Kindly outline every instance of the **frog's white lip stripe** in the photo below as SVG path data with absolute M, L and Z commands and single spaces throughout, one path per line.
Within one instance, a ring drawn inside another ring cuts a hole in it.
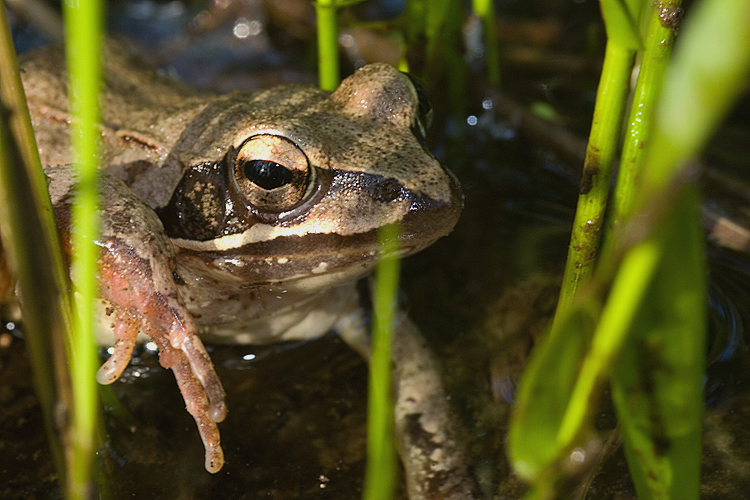
M 337 234 L 341 236 L 348 236 L 340 231 L 341 227 L 333 220 L 322 219 L 309 221 L 291 226 L 280 226 L 258 223 L 241 233 L 223 236 L 205 241 L 190 240 L 179 238 L 172 239 L 173 244 L 180 248 L 196 251 L 208 251 L 219 252 L 233 250 L 247 245 L 274 240 L 281 237 L 296 236 L 304 236 L 310 234 Z M 362 226 L 362 232 L 366 232 L 374 228 Z

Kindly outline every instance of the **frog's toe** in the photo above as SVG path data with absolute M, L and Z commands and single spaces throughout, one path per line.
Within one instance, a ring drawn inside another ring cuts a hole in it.
M 219 472 L 223 466 L 224 462 L 224 457 L 222 448 L 218 445 L 217 447 L 209 449 L 207 447 L 206 452 L 205 467 L 208 472 L 213 474 Z
M 119 378 L 126 367 L 129 364 L 136 341 L 139 329 L 139 322 L 132 319 L 132 314 L 129 319 L 126 314 L 117 314 L 118 319 L 114 327 L 114 334 L 117 340 L 114 346 L 114 351 L 110 356 L 102 365 L 97 372 L 97 381 L 103 385 L 108 385 L 114 382 Z
M 189 313 L 183 309 L 181 305 L 172 304 L 170 309 L 173 319 L 168 336 L 169 344 L 173 349 L 181 351 L 189 364 L 191 372 L 199 381 L 209 401 L 211 419 L 219 423 L 225 419 L 227 412 L 225 400 L 226 395 L 219 378 L 215 371 L 212 361 L 197 333 L 197 328 Z
M 214 417 L 218 409 L 210 403 L 207 391 L 193 368 L 189 356 L 185 354 L 184 341 L 182 350 L 175 350 L 165 336 L 154 339 L 160 349 L 160 359 L 164 367 L 172 370 L 186 405 L 187 410 L 195 420 L 202 441 L 205 449 L 205 465 L 207 472 L 216 473 L 224 466 L 223 450 L 220 445 L 220 434 Z M 222 415 L 226 416 L 226 409 L 223 397 L 223 389 L 221 389 L 220 407 L 223 411 Z
M 182 350 L 189 362 L 193 374 L 199 381 L 205 392 L 209 402 L 210 408 L 209 412 L 211 419 L 215 422 L 220 422 L 225 419 L 228 411 L 225 400 L 226 395 L 218 376 L 215 372 L 213 364 L 201 341 L 195 336 L 188 336 L 182 344 Z
M 102 365 L 97 372 L 96 378 L 99 383 L 103 385 L 108 385 L 114 382 L 119 378 L 123 371 L 130 361 L 135 342 L 130 340 L 121 340 L 117 341 L 114 347 L 114 351 L 110 357 Z

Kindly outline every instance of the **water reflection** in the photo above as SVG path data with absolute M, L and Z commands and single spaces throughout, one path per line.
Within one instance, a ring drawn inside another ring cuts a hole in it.
M 707 404 L 719 403 L 727 390 L 736 391 L 742 376 L 743 369 L 738 357 L 746 349 L 745 331 L 750 318 L 750 264 L 746 256 L 726 250 L 711 249 L 708 253 L 709 265 L 709 325 L 707 344 L 708 354 L 705 387 Z

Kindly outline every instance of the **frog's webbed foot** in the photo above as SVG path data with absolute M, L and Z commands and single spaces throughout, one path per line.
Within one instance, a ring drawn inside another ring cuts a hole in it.
M 108 312 L 113 321 L 113 329 L 116 340 L 113 353 L 100 369 L 96 377 L 100 383 L 107 384 L 116 381 L 128 363 L 139 332 L 148 335 L 158 347 L 161 365 L 172 370 L 189 412 L 195 420 L 206 451 L 206 469 L 213 473 L 221 469 L 224 462 L 217 423 L 226 417 L 225 393 L 208 354 L 199 338 L 194 319 L 179 297 L 173 276 L 174 262 L 174 250 L 157 215 L 127 188 L 123 182 L 103 173 L 101 186 L 102 194 L 102 235 L 97 243 L 100 247 L 99 266 L 99 296 L 108 303 Z M 74 185 L 66 166 L 48 168 L 45 172 L 50 180 L 50 193 L 54 199 L 58 223 L 66 220 Z M 75 268 L 70 272 L 75 283 Z

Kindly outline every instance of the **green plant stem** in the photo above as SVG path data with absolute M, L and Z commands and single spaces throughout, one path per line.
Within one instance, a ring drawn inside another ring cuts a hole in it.
M 472 8 L 482 22 L 485 40 L 486 50 L 486 55 L 487 73 L 490 84 L 495 88 L 499 88 L 500 84 L 500 73 L 497 37 L 495 23 L 495 12 L 493 0 L 472 0 Z
M 66 47 L 72 119 L 71 126 L 71 140 L 74 162 L 77 166 L 77 195 L 71 211 L 73 260 L 72 267 L 75 272 L 75 282 L 78 293 L 76 322 L 71 359 L 71 368 L 74 390 L 73 449 L 75 454 L 74 469 L 68 492 L 70 499 L 87 499 L 93 486 L 92 467 L 98 432 L 99 402 L 95 375 L 98 363 L 94 329 L 94 300 L 97 294 L 97 261 L 99 252 L 95 242 L 99 235 L 98 204 L 98 183 L 99 89 L 101 77 L 101 37 L 103 9 L 101 0 L 79 0 L 79 2 L 66 2 L 64 12 L 68 35 Z
M 544 495 L 566 471 L 570 447 L 585 442 L 599 386 L 609 377 L 628 464 L 640 499 L 699 498 L 703 403 L 702 384 L 705 368 L 706 272 L 703 236 L 696 211 L 698 196 L 684 165 L 699 151 L 739 93 L 746 88 L 750 68 L 750 3 L 746 0 L 705 0 L 693 10 L 671 65 L 664 74 L 663 90 L 656 109 L 630 115 L 638 118 L 653 115 L 651 138 L 638 137 L 647 145 L 642 171 L 635 174 L 633 184 L 637 190 L 631 203 L 638 216 L 624 224 L 616 245 L 608 244 L 586 293 L 559 309 L 551 333 L 534 351 L 518 391 L 518 405 L 509 434 L 510 454 L 519 475 L 535 480 L 532 491 Z M 637 39 L 628 29 L 617 36 L 634 48 Z M 658 9 L 677 5 L 659 3 Z M 622 19 L 635 17 L 619 12 Z M 637 97 L 635 106 L 645 106 Z M 647 79 L 659 73 L 646 73 Z M 606 298 L 604 309 L 598 305 Z
M 619 138 L 620 128 L 627 93 L 634 52 L 610 40 L 607 45 L 583 171 L 579 196 L 568 253 L 560 298 L 558 304 L 556 315 L 569 306 L 576 292 L 584 282 L 590 278 L 599 249 L 600 237 L 614 162 Z
M 697 192 L 685 196 L 675 218 L 668 222 L 664 238 L 670 252 L 661 275 L 655 279 L 656 296 L 668 297 L 670 301 L 648 302 L 646 319 L 651 319 L 650 328 L 636 329 L 637 341 L 626 347 L 612 380 L 613 398 L 622 427 L 626 456 L 640 498 L 699 499 L 701 455 L 701 427 L 703 407 L 702 385 L 705 355 L 706 293 L 703 235 L 697 217 Z M 653 195 L 668 186 L 706 142 L 723 116 L 747 85 L 750 68 L 750 3 L 746 0 L 705 0 L 692 10 L 673 60 L 665 75 L 662 95 L 655 116 L 651 144 L 646 153 L 645 167 L 638 183 L 639 191 L 634 204 L 639 208 L 660 199 Z M 635 363 L 649 369 L 632 370 Z
M 33 368 L 35 388 L 42 410 L 48 439 L 64 488 L 68 481 L 70 457 L 66 452 L 70 436 L 64 424 L 68 420 L 72 405 L 71 384 L 67 370 L 65 342 L 70 330 L 71 316 L 67 277 L 55 225 L 45 179 L 43 175 L 19 73 L 15 50 L 9 30 L 5 9 L 0 9 L 0 110 L 2 114 L 0 128 L 0 225 L 3 245 L 10 267 L 17 279 L 24 316 L 25 337 Z
M 622 262 L 597 325 L 589 351 L 585 358 L 577 379 L 562 421 L 557 439 L 558 449 L 569 449 L 586 425 L 593 408 L 591 402 L 596 400 L 604 380 L 609 376 L 611 368 L 616 360 L 645 296 L 662 254 L 662 247 L 648 239 L 630 250 Z
M 612 229 L 623 217 L 633 212 L 637 179 L 642 172 L 647 148 L 650 142 L 654 119 L 654 111 L 661 92 L 664 77 L 669 61 L 674 40 L 673 27 L 662 25 L 661 4 L 656 2 L 651 6 L 644 50 L 642 54 L 639 73 L 633 96 L 618 174 L 614 191 L 609 225 Z M 671 1 L 672 8 L 679 8 L 680 1 Z
M 381 255 L 386 255 L 377 265 L 375 276 L 374 310 L 368 400 L 368 435 L 367 466 L 363 496 L 363 500 L 388 500 L 393 498 L 396 482 L 396 454 L 394 442 L 392 389 L 391 384 L 391 365 L 390 348 L 399 278 L 400 259 L 386 256 L 397 250 L 399 226 L 390 225 L 380 229 L 379 238 Z
M 336 89 L 339 83 L 338 35 L 337 16 L 337 6 L 335 0 L 318 0 L 315 2 L 317 25 L 318 67 L 319 75 L 319 87 L 324 90 L 332 91 Z
M 599 0 L 608 41 L 615 43 L 618 47 L 630 49 L 634 51 L 642 49 L 642 38 L 639 26 L 640 14 L 644 6 L 648 4 L 648 0 Z

